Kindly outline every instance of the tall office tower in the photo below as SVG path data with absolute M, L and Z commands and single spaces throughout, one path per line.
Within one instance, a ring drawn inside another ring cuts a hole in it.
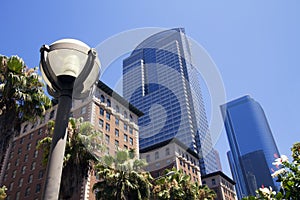
M 236 190 L 239 198 L 250 195 L 255 195 L 255 190 L 261 187 L 262 185 L 274 188 L 278 187 L 278 183 L 273 180 L 271 176 L 273 166 L 274 156 L 279 155 L 279 153 L 270 128 L 262 107 L 253 99 L 248 95 L 232 101 L 221 106 L 222 113 L 228 138 L 231 151 L 227 153 L 233 177 L 236 182 Z
M 202 174 L 210 173 L 217 170 L 217 165 L 213 148 L 201 92 L 198 72 L 191 62 L 191 55 L 189 43 L 183 28 L 177 28 L 157 33 L 149 37 L 138 45 L 128 58 L 123 60 L 123 94 L 126 99 L 146 115 L 139 118 L 140 136 L 139 140 L 141 152 L 142 150 L 171 139 L 176 138 L 191 150 L 198 154 L 200 158 L 199 163 Z

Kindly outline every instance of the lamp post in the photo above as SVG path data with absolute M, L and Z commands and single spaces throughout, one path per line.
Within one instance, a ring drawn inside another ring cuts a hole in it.
M 67 135 L 67 128 L 69 116 L 72 105 L 72 99 L 82 99 L 87 97 L 90 93 L 93 85 L 100 75 L 100 63 L 96 51 L 80 41 L 73 39 L 63 39 L 55 42 L 49 46 L 43 45 L 40 50 L 41 55 L 40 64 L 40 68 L 43 78 L 47 85 L 48 94 L 58 99 L 58 105 L 52 142 L 48 162 L 46 176 L 46 180 L 43 193 L 43 200 L 57 200 L 59 196 L 59 192 L 63 165 L 63 161 L 65 150 Z

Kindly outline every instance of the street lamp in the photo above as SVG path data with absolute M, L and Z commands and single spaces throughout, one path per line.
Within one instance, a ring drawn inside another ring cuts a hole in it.
M 49 46 L 43 45 L 40 50 L 41 55 L 40 64 L 40 68 L 43 78 L 47 85 L 47 89 L 49 94 L 58 99 L 58 105 L 54 130 L 50 152 L 48 160 L 46 180 L 43 195 L 43 200 L 58 200 L 64 156 L 67 134 L 67 128 L 69 116 L 72 105 L 72 99 L 81 99 L 85 98 L 90 94 L 93 85 L 100 75 L 100 62 L 97 56 L 96 50 L 91 48 L 82 42 L 74 39 L 63 39 L 55 42 Z

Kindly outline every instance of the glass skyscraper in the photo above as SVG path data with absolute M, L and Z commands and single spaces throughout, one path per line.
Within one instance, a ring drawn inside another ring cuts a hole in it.
M 275 189 L 278 187 L 278 183 L 273 180 L 271 176 L 274 160 L 276 155 L 280 156 L 266 117 L 264 112 L 259 103 L 247 95 L 232 101 L 221 106 L 221 109 L 224 120 L 226 131 L 231 151 L 227 153 L 229 162 L 233 177 L 236 182 L 236 191 L 239 198 L 244 196 L 255 195 L 255 190 L 264 185 L 265 187 L 270 186 Z
M 149 37 L 137 46 L 128 58 L 123 60 L 123 94 L 126 99 L 145 114 L 139 118 L 140 134 L 139 145 L 141 150 L 170 139 L 177 138 L 190 149 L 200 156 L 200 168 L 203 175 L 217 170 L 217 166 L 208 126 L 205 109 L 202 98 L 199 80 L 199 74 L 191 61 L 191 55 L 189 43 L 183 28 L 176 28 L 157 33 Z

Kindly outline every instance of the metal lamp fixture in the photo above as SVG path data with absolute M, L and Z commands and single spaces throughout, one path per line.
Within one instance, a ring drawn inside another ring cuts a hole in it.
M 79 40 L 71 39 L 63 39 L 57 41 L 53 43 L 49 46 L 43 45 L 41 49 L 41 59 L 40 68 L 44 79 L 46 83 L 49 94 L 57 98 L 60 94 L 61 91 L 72 87 L 73 91 L 72 95 L 74 99 L 80 99 L 84 98 L 88 96 L 91 90 L 91 88 L 99 76 L 100 74 L 100 62 L 97 56 L 96 50 L 91 48 L 87 45 Z M 69 83 L 72 85 L 66 85 Z
M 89 95 L 92 87 L 100 75 L 100 63 L 95 50 L 89 47 L 83 42 L 73 39 L 63 39 L 55 42 L 49 46 L 43 45 L 40 50 L 41 55 L 40 68 L 43 77 L 46 83 L 49 94 L 58 99 L 58 105 L 52 142 L 48 160 L 46 180 L 43 193 L 43 200 L 57 200 L 59 196 L 59 192 L 62 172 L 63 164 L 67 135 L 67 129 L 70 111 L 72 104 L 72 99 L 83 99 Z

